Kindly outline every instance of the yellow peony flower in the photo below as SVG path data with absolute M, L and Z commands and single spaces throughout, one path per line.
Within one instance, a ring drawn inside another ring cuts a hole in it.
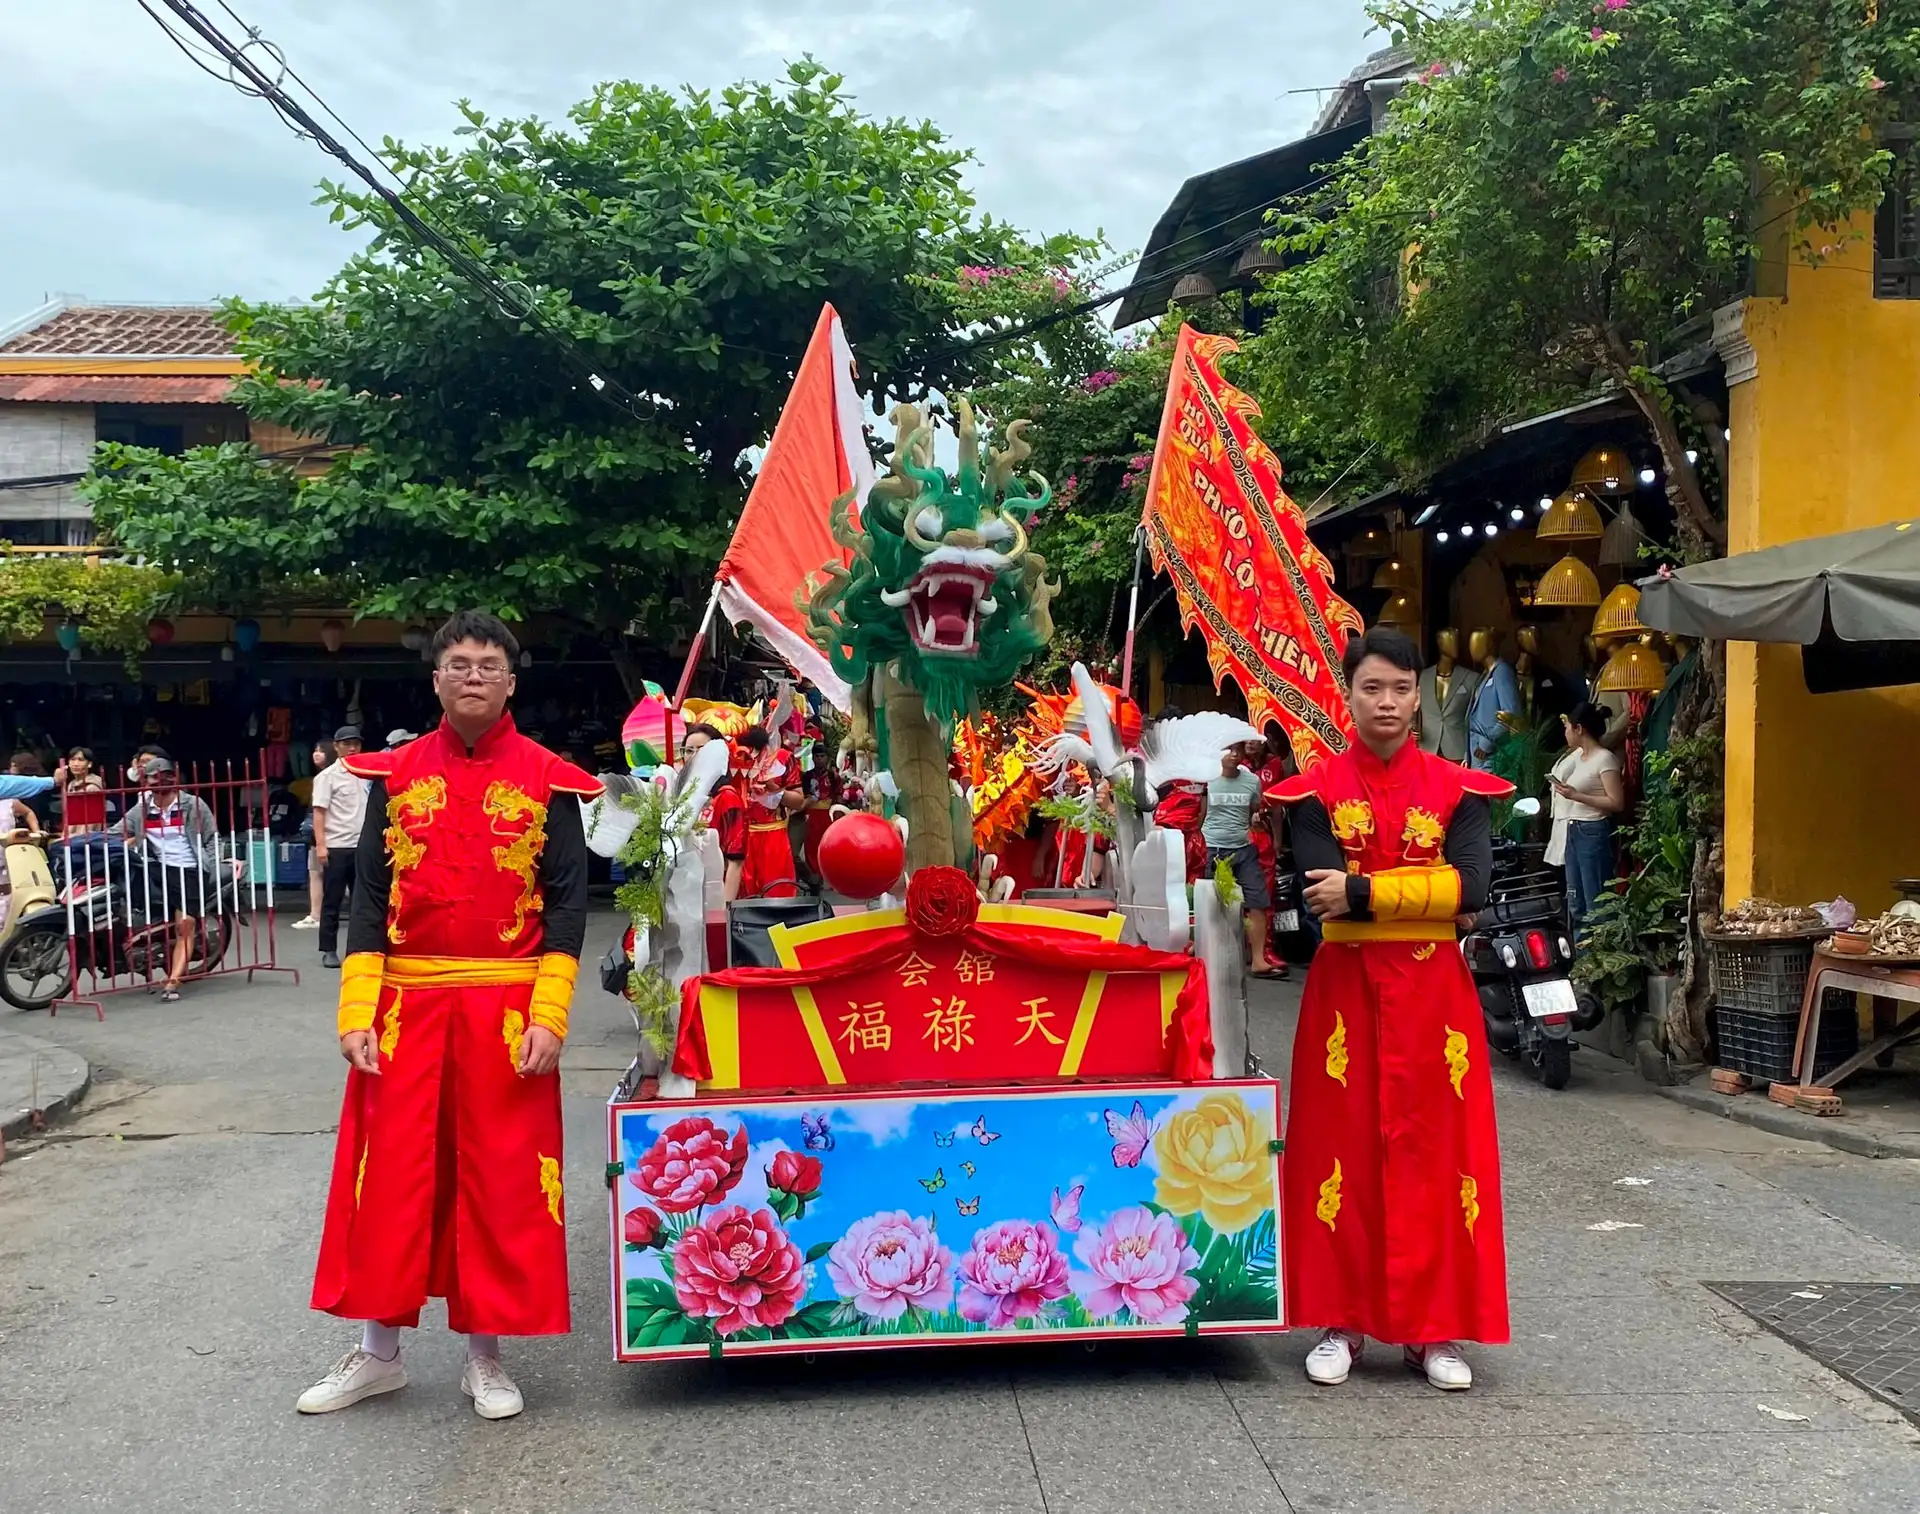
M 1155 1187 L 1156 1202 L 1177 1216 L 1200 1213 L 1216 1232 L 1227 1236 L 1243 1230 L 1274 1206 L 1276 1167 L 1271 1145 L 1273 1133 L 1267 1116 L 1253 1113 L 1238 1094 L 1221 1092 L 1205 1095 L 1196 1108 L 1174 1114 L 1154 1138 L 1160 1168 Z

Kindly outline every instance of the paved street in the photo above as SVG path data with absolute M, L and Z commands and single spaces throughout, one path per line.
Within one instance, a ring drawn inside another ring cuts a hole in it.
M 341 1075 L 331 1027 L 331 977 L 314 968 L 297 988 L 223 980 L 168 1008 L 141 996 L 110 1000 L 108 1019 L 11 1015 L 1 1023 L 82 1052 L 95 1066 L 84 1112 L 43 1143 L 13 1145 L 0 1179 L 0 1498 L 8 1513 L 47 1510 L 676 1510 L 1156 1511 L 1748 1510 L 1881 1511 L 1920 1507 L 1920 1434 L 1913 1423 L 1801 1354 L 1702 1284 L 1741 1281 L 1920 1282 L 1920 1164 L 1852 1157 L 1686 1110 L 1583 1054 L 1570 1092 L 1556 1095 L 1500 1069 L 1515 1341 L 1474 1355 L 1479 1384 L 1469 1396 L 1440 1396 L 1379 1348 L 1343 1390 L 1312 1390 L 1301 1375 L 1306 1336 L 1089 1351 L 1076 1347 L 618 1368 L 609 1362 L 601 1106 L 632 1038 L 618 1006 L 584 979 L 566 1059 L 575 1335 L 508 1347 L 530 1411 L 512 1423 L 481 1423 L 456 1391 L 459 1344 L 436 1327 L 408 1339 L 409 1389 L 324 1420 L 297 1419 L 292 1400 L 353 1340 L 352 1328 L 305 1310 Z M 1293 995 L 1262 987 L 1257 1036 L 1270 1067 L 1284 1067 Z M 588 939 L 596 955 L 613 929 L 602 916 Z M 306 962 L 312 937 L 289 936 L 290 956 Z

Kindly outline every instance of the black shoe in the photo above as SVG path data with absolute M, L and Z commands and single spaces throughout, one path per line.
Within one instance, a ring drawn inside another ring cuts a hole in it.
M 333 969 L 340 969 L 342 965 L 339 957 L 336 952 L 329 951 L 322 953 L 321 964 L 324 968 Z

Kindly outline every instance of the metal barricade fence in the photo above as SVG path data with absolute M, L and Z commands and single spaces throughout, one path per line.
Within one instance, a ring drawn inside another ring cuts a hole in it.
M 233 973 L 288 973 L 298 983 L 298 970 L 278 964 L 275 934 L 275 843 L 268 827 L 269 799 L 263 755 L 251 761 L 179 765 L 171 788 L 146 780 L 105 790 L 106 829 L 49 843 L 67 924 L 68 982 L 51 1008 L 90 1007 L 104 1020 L 104 995 Z

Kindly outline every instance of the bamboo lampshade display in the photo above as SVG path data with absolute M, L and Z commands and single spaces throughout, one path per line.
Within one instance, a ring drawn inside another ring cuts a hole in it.
M 1622 583 L 1609 592 L 1601 603 L 1593 621 L 1592 636 L 1601 641 L 1627 636 L 1638 636 L 1648 629 L 1640 620 L 1638 613 L 1641 592 L 1632 584 Z
M 1376 624 L 1401 628 L 1418 626 L 1420 619 L 1418 608 L 1413 598 L 1407 593 L 1394 593 L 1377 616 Z
M 1347 544 L 1346 554 L 1352 558 L 1386 557 L 1392 554 L 1392 542 L 1387 532 L 1377 527 L 1371 526 Z
M 1623 504 L 1615 517 L 1607 523 L 1601 542 L 1598 561 L 1603 566 L 1629 567 L 1639 562 L 1639 547 L 1646 534 L 1629 506 Z
M 1538 606 L 1567 608 L 1596 607 L 1601 604 L 1602 594 L 1598 579 L 1593 570 L 1577 557 L 1570 553 L 1548 568 L 1537 583 L 1534 594 L 1534 604 Z
M 1655 649 L 1645 640 L 1628 641 L 1614 650 L 1598 676 L 1595 687 L 1600 693 L 1659 693 L 1665 686 L 1666 670 Z
M 1542 540 L 1581 541 L 1600 540 L 1605 532 L 1599 512 L 1592 499 L 1579 488 L 1570 488 L 1556 497 L 1541 517 L 1536 529 L 1536 538 Z
M 1631 461 L 1619 447 L 1603 444 L 1590 450 L 1576 463 L 1570 482 L 1570 488 L 1587 490 L 1602 495 L 1612 496 L 1627 492 L 1634 487 L 1635 475 Z
M 1418 588 L 1418 582 L 1412 566 L 1395 557 L 1382 564 L 1373 577 L 1371 584 L 1372 588 L 1400 591 L 1410 591 Z

